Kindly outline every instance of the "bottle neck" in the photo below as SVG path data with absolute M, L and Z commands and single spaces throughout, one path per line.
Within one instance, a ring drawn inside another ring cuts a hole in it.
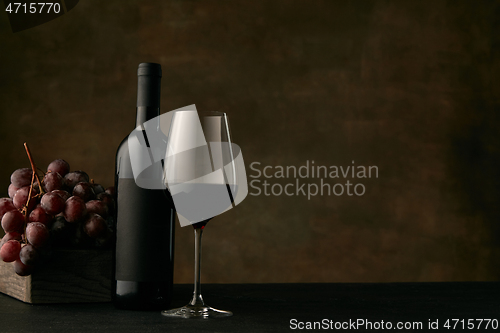
M 138 106 L 136 114 L 137 114 L 136 119 L 136 127 L 141 125 L 145 122 L 159 116 L 160 115 L 160 111 L 159 107 Z

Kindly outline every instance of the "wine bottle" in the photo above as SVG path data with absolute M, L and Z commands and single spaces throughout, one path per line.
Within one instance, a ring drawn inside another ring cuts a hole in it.
M 121 143 L 117 150 L 115 175 L 116 201 L 116 235 L 114 257 L 114 269 L 115 281 L 112 292 L 113 300 L 116 308 L 136 310 L 157 310 L 167 308 L 171 300 L 173 283 L 174 233 L 176 211 L 172 199 L 168 196 L 168 192 L 161 189 L 146 189 L 138 186 L 134 180 L 131 159 L 127 136 Z M 140 63 L 138 70 L 138 86 L 136 128 L 140 128 L 147 121 L 159 117 L 160 111 L 161 65 L 152 63 Z

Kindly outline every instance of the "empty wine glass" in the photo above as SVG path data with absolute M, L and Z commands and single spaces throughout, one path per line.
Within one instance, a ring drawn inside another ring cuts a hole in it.
M 238 146 L 232 143 L 227 114 L 219 112 L 179 111 L 174 113 L 171 120 L 164 162 L 164 182 L 166 186 L 166 193 L 171 196 L 175 204 L 181 226 L 190 224 L 194 227 L 195 241 L 195 276 L 193 297 L 188 304 L 180 308 L 162 311 L 163 316 L 187 318 L 214 318 L 231 316 L 233 312 L 215 309 L 205 304 L 201 292 L 200 274 L 201 262 L 201 241 L 203 230 L 210 219 L 230 209 L 243 200 L 247 193 L 246 175 L 240 150 Z

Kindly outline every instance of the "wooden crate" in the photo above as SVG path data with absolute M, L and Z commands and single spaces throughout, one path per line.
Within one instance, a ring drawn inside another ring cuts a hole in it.
M 54 250 L 50 258 L 31 275 L 26 277 L 18 276 L 14 271 L 12 263 L 6 263 L 0 260 L 0 292 L 11 296 L 24 302 L 33 304 L 54 303 L 106 302 L 111 300 L 111 296 L 112 254 L 110 250 L 79 250 L 60 249 Z

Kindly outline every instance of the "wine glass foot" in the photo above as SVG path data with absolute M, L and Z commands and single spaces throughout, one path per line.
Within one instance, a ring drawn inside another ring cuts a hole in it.
M 229 311 L 220 310 L 207 306 L 197 306 L 187 305 L 180 308 L 162 311 L 163 316 L 179 318 L 199 318 L 204 319 L 213 318 L 228 317 L 233 315 L 233 313 Z

